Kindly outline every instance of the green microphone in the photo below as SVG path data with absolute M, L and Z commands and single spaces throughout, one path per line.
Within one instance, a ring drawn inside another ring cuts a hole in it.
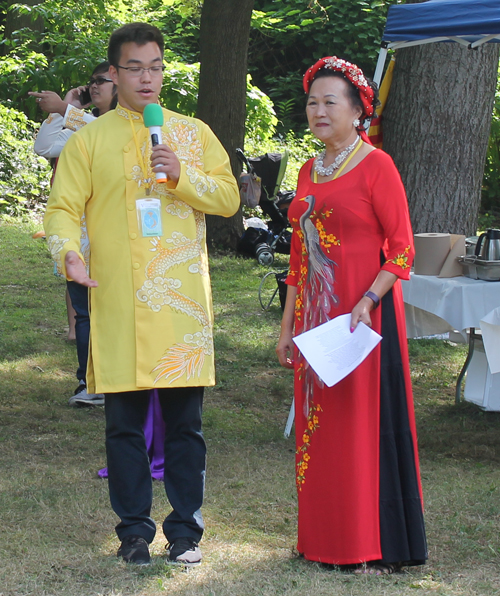
M 162 143 L 162 139 L 161 128 L 164 122 L 164 118 L 162 109 L 159 104 L 152 103 L 145 106 L 143 113 L 144 125 L 149 129 L 151 137 L 151 142 L 153 147 Z M 167 174 L 163 172 L 156 172 L 155 174 L 157 182 L 167 182 L 168 180 Z

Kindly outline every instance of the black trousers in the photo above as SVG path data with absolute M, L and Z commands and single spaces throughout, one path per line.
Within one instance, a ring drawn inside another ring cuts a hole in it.
M 90 321 L 88 305 L 88 288 L 73 281 L 67 281 L 67 288 L 72 305 L 76 313 L 75 322 L 75 327 L 77 354 L 79 366 L 76 375 L 78 380 L 86 381 L 86 375 L 89 345 L 90 325 Z
M 149 391 L 118 392 L 105 394 L 106 432 L 106 445 L 110 501 L 113 509 L 121 521 L 115 528 L 120 541 L 129 535 L 139 535 L 151 544 L 156 532 L 156 526 L 150 515 L 152 503 L 152 481 L 143 428 L 149 401 Z M 206 447 L 201 428 L 203 387 L 158 389 L 159 398 L 166 427 L 165 440 L 165 464 L 164 481 L 166 493 L 173 510 L 164 520 L 163 532 L 170 543 L 180 537 L 190 537 L 197 541 L 202 537 L 204 527 L 200 509 L 203 501 L 206 461 Z

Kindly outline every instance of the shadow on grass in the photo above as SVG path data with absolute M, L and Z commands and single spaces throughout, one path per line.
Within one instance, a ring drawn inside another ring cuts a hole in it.
M 422 458 L 449 458 L 463 461 L 472 460 L 494 463 L 500 462 L 500 412 L 485 412 L 475 405 L 464 401 L 455 405 L 455 388 L 457 377 L 466 357 L 467 347 L 437 340 L 410 340 L 409 348 L 420 451 Z
M 106 483 L 97 478 L 97 470 L 104 465 L 104 413 L 102 409 L 77 410 L 67 407 L 67 398 L 74 387 L 75 351 L 50 331 L 64 326 L 63 293 L 47 267 L 47 259 L 22 226 L 1 228 L 0 233 L 7 241 L 6 265 L 0 274 L 0 286 L 8 295 L 0 303 L 10 314 L 0 317 L 0 351 L 6 359 L 0 363 L 0 515 L 5 538 L 0 545 L 0 591 L 7 596 L 42 594 L 64 596 L 153 596 L 168 593 L 180 596 L 295 596 L 313 593 L 317 596 L 397 595 L 419 593 L 469 596 L 498 594 L 500 539 L 497 488 L 500 484 L 498 461 L 499 414 L 485 414 L 469 403 L 454 407 L 453 383 L 465 356 L 463 348 L 440 342 L 410 344 L 431 556 L 429 566 L 388 578 L 357 578 L 297 559 L 291 554 L 296 540 L 296 495 L 294 481 L 294 441 L 281 438 L 292 395 L 292 374 L 278 366 L 274 352 L 281 312 L 262 313 L 258 303 L 257 286 L 265 270 L 249 260 L 216 256 L 212 261 L 216 323 L 217 386 L 206 391 L 205 433 L 209 449 L 206 498 L 203 510 L 207 528 L 203 542 L 204 565 L 188 574 L 164 565 L 164 541 L 160 530 L 152 546 L 154 565 L 140 570 L 116 560 L 118 542 L 112 530 L 117 521 L 110 508 Z M 159 525 L 169 510 L 162 485 L 154 483 L 153 517 Z M 16 262 L 8 255 L 23 254 Z M 39 334 L 31 332 L 41 323 Z

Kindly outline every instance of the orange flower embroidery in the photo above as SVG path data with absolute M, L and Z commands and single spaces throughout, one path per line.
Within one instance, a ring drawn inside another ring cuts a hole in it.
M 402 268 L 403 270 L 409 268 L 408 261 L 408 256 L 407 256 L 410 250 L 410 246 L 407 246 L 404 251 L 404 253 L 398 255 L 394 258 L 391 260 L 387 260 L 386 263 L 387 264 L 391 263 L 396 265 Z
M 316 219 L 314 223 L 315 226 L 318 231 L 319 235 L 320 243 L 324 248 L 328 250 L 332 245 L 339 246 L 340 242 L 336 236 L 332 234 L 327 234 L 323 224 L 320 219 Z M 332 213 L 329 211 L 325 213 L 326 218 Z
M 311 459 L 311 457 L 307 452 L 310 445 L 311 436 L 319 427 L 319 419 L 316 413 L 322 411 L 321 405 L 317 404 L 310 407 L 307 422 L 307 427 L 302 437 L 302 445 L 296 449 L 296 454 L 301 455 L 300 459 L 296 465 L 297 471 L 296 482 L 299 492 L 302 488 L 302 486 L 305 482 L 305 473 L 308 468 L 308 463 Z
M 303 362 L 301 362 L 298 367 L 297 370 L 298 379 L 301 380 L 303 379 L 305 371 L 305 367 Z

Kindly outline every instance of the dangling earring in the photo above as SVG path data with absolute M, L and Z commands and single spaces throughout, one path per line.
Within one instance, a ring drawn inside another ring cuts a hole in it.
M 358 128 L 360 124 L 360 121 L 357 117 L 353 122 L 353 126 L 356 128 Z

